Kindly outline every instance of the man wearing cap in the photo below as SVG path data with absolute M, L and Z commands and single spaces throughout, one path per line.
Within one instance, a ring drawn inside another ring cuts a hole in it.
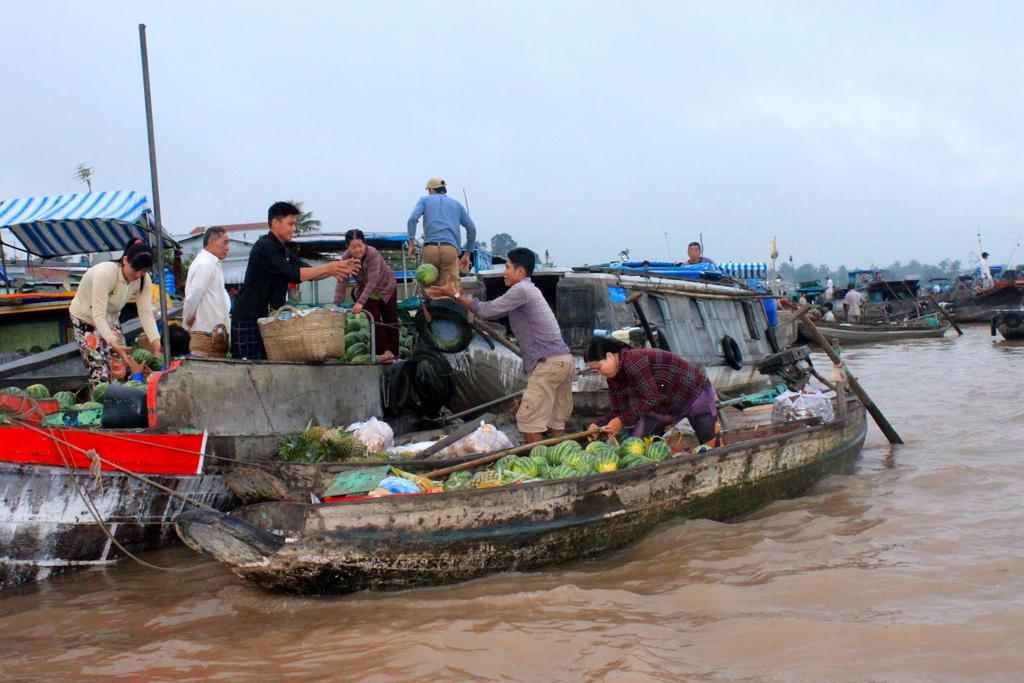
M 447 196 L 445 179 L 432 177 L 426 184 L 427 195 L 420 198 L 407 222 L 409 256 L 415 258 L 415 234 L 418 221 L 422 216 L 424 232 L 423 262 L 435 265 L 439 272 L 438 285 L 450 280 L 459 288 L 460 269 L 464 272 L 469 270 L 476 239 L 476 228 L 466 209 L 458 201 Z M 460 254 L 460 225 L 466 229 L 465 245 Z

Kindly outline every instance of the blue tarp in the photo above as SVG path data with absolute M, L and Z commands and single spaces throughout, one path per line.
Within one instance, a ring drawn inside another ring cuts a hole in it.
M 121 251 L 130 239 L 139 238 L 148 241 L 153 229 L 152 213 L 146 196 L 132 191 L 111 191 L 22 199 L 0 200 L 0 228 L 9 228 L 28 252 L 45 258 L 75 254 Z M 174 246 L 169 240 L 167 246 Z
M 681 265 L 671 262 L 648 261 L 646 266 L 642 260 L 641 261 L 616 262 L 594 265 L 593 268 L 598 268 L 616 270 L 624 272 L 634 272 L 638 274 L 650 274 L 681 278 L 704 279 L 721 279 L 724 275 L 715 265 L 703 263 L 695 265 Z

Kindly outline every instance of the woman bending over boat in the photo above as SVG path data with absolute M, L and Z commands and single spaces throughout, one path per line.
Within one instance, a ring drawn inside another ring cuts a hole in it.
M 660 433 L 670 426 L 684 419 L 688 419 L 700 443 L 708 443 L 716 438 L 717 409 L 714 390 L 701 368 L 689 363 L 679 356 L 660 349 L 636 349 L 611 338 L 595 336 L 589 342 L 583 355 L 588 365 L 607 379 L 610 393 L 611 412 L 601 421 L 603 425 L 591 424 L 609 434 L 617 434 L 624 428 L 631 428 L 633 436 L 644 437 Z
M 377 249 L 366 244 L 364 233 L 358 229 L 350 229 L 345 235 L 347 249 L 342 255 L 342 260 L 351 259 L 359 260 L 361 266 L 356 279 L 357 298 L 352 312 L 357 314 L 365 310 L 373 316 L 378 360 L 385 361 L 393 360 L 398 354 L 400 338 L 397 302 L 397 288 L 394 272 Z M 348 287 L 347 277 L 338 277 L 333 304 L 340 305 L 344 302 Z
M 140 322 L 148 340 L 153 340 L 154 353 L 161 354 L 160 339 L 152 307 L 152 282 L 148 273 L 153 264 L 152 249 L 142 239 L 133 239 L 127 244 L 120 260 L 100 263 L 88 269 L 82 279 L 69 310 L 74 335 L 89 373 L 89 382 L 91 387 L 100 382 L 125 379 L 130 368 L 133 372 L 141 369 L 132 359 L 120 328 L 119 317 L 126 303 L 131 299 L 135 300 Z

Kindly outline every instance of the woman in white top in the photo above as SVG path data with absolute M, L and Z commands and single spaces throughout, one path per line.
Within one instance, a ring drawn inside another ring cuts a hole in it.
M 120 260 L 97 264 L 86 272 L 70 305 L 70 314 L 75 338 L 90 375 L 89 382 L 91 387 L 100 382 L 125 379 L 129 369 L 134 372 L 139 369 L 131 358 L 119 324 L 121 311 L 130 299 L 135 299 L 139 320 L 147 338 L 154 341 L 155 353 L 162 353 L 152 305 L 152 282 L 147 272 L 153 265 L 152 249 L 142 239 L 133 239 L 126 247 Z

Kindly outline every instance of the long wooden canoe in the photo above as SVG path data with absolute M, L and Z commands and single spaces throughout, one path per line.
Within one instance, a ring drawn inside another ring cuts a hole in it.
M 175 521 L 179 536 L 193 549 L 210 554 L 241 577 L 271 590 L 303 594 L 344 593 L 367 589 L 384 590 L 461 581 L 496 572 L 530 569 L 590 557 L 628 545 L 672 517 L 727 519 L 742 515 L 773 499 L 801 495 L 824 476 L 848 469 L 861 451 L 866 433 L 865 410 L 852 401 L 847 411 L 831 422 L 812 426 L 805 423 L 770 428 L 766 435 L 710 451 L 604 474 L 483 489 L 374 498 L 332 504 L 268 503 L 246 506 L 228 515 L 197 511 L 185 513 Z
M 818 329 L 829 339 L 838 339 L 841 344 L 846 345 L 864 343 L 871 343 L 917 339 L 940 338 L 944 336 L 950 326 L 946 324 L 935 326 L 927 324 L 918 324 L 902 325 L 883 323 L 854 323 L 816 322 Z M 799 338 L 806 343 L 814 343 L 803 328 L 805 323 L 801 323 Z

